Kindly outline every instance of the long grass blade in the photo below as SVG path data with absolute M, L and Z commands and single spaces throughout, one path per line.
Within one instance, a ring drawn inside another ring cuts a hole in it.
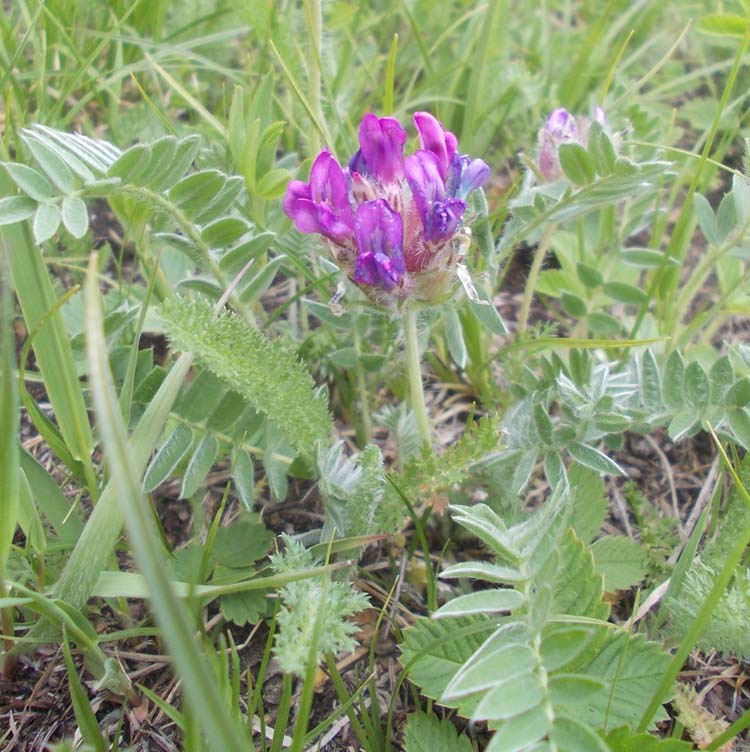
M 152 607 L 171 653 L 188 701 L 198 714 L 200 723 L 214 747 L 229 752 L 244 752 L 248 743 L 241 729 L 236 727 L 214 690 L 217 680 L 204 655 L 196 646 L 189 612 L 175 595 L 168 580 L 160 537 L 155 527 L 150 507 L 141 490 L 140 470 L 132 455 L 110 372 L 104 336 L 100 297 L 96 281 L 96 256 L 92 255 L 88 270 L 85 299 L 85 317 L 87 329 L 86 349 L 92 391 L 107 463 L 129 533 L 131 546 L 137 562 L 148 582 L 152 597 Z

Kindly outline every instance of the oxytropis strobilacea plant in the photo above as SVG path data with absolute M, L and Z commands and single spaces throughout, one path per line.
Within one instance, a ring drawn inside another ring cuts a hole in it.
M 413 116 L 421 148 L 411 155 L 403 157 L 407 133 L 397 119 L 366 114 L 359 127 L 360 147 L 344 169 L 328 150 L 321 151 L 312 165 L 309 182 L 294 180 L 288 186 L 283 208 L 300 232 L 320 234 L 325 239 L 338 265 L 377 307 L 403 314 L 412 402 L 424 443 L 429 444 L 430 434 L 423 398 L 416 338 L 416 308 L 443 300 L 453 289 L 466 244 L 463 221 L 468 193 L 484 184 L 490 170 L 484 161 L 459 154 L 456 137 L 431 115 L 421 111 Z

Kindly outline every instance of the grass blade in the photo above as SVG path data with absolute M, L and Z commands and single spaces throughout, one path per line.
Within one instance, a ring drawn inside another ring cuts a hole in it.
M 101 304 L 96 278 L 96 255 L 92 255 L 88 270 L 85 299 L 85 315 L 87 335 L 86 350 L 93 396 L 107 462 L 130 536 L 131 545 L 137 562 L 149 584 L 152 596 L 152 607 L 163 631 L 165 641 L 170 649 L 188 701 L 199 714 L 199 722 L 216 748 L 240 752 L 247 747 L 244 733 L 231 722 L 229 714 L 214 691 L 217 680 L 203 653 L 196 648 L 189 612 L 172 591 L 167 575 L 160 537 L 154 526 L 150 507 L 141 490 L 140 471 L 132 456 L 111 376 L 103 331 Z

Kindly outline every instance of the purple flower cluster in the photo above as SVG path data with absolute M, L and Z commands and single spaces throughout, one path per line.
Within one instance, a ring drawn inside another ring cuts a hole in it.
M 546 181 L 551 182 L 561 179 L 564 175 L 559 160 L 559 149 L 562 144 L 569 143 L 576 143 L 586 148 L 588 144 L 588 136 L 592 121 L 585 117 L 575 117 L 564 108 L 558 108 L 551 113 L 539 133 L 538 142 L 538 165 L 539 171 Z M 594 115 L 594 121 L 599 122 L 602 126 L 606 126 L 605 112 L 597 105 Z
M 359 127 L 359 148 L 345 170 L 327 150 L 321 152 L 312 165 L 309 182 L 294 180 L 289 183 L 283 205 L 285 213 L 292 219 L 300 232 L 320 234 L 329 241 L 336 260 L 354 281 L 381 305 L 406 296 L 428 301 L 445 291 L 455 259 L 452 240 L 460 228 L 468 194 L 483 184 L 490 173 L 485 162 L 458 153 L 456 137 L 429 113 L 419 112 L 413 115 L 421 149 L 404 158 L 406 132 L 397 119 L 366 114 Z

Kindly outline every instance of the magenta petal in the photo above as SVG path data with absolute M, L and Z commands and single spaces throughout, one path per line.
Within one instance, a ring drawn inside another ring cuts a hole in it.
M 403 224 L 400 214 L 392 209 L 384 199 L 361 203 L 355 214 L 355 233 L 358 253 L 355 265 L 355 281 L 364 284 L 379 284 L 390 290 L 400 281 L 405 270 L 405 262 L 402 249 L 403 239 Z
M 418 132 L 421 148 L 434 154 L 437 158 L 441 177 L 445 180 L 452 160 L 457 148 L 457 140 L 455 135 L 445 129 L 440 122 L 429 113 L 425 112 L 417 112 L 414 116 L 414 122 Z
M 351 215 L 351 208 L 349 203 L 347 182 L 345 174 L 336 160 L 328 151 L 324 150 L 317 157 L 311 169 L 310 182 L 311 199 L 319 203 L 326 203 L 335 211 L 343 216 Z
M 406 139 L 406 132 L 396 118 L 379 118 L 373 114 L 369 113 L 364 116 L 359 129 L 359 138 L 362 156 L 370 173 L 382 183 L 393 183 L 402 179 L 404 162 L 403 149 Z

